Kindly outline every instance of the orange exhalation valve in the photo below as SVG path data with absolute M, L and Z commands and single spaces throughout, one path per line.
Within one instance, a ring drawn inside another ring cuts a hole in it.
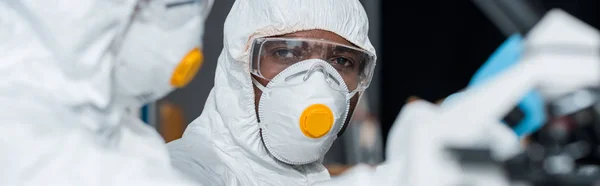
M 304 135 L 310 138 L 319 138 L 327 134 L 331 129 L 334 123 L 334 117 L 333 113 L 330 108 L 323 104 L 313 104 L 304 110 L 300 117 L 300 128 Z
M 195 76 L 203 63 L 204 57 L 202 51 L 198 48 L 194 48 L 183 58 L 177 66 L 174 71 L 170 82 L 173 87 L 177 88 L 181 88 L 186 86 Z

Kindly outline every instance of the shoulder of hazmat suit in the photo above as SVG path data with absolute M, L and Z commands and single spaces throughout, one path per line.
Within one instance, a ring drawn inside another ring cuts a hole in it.
M 0 97 L 2 120 L 0 127 L 0 167 L 0 185 L 194 185 L 192 180 L 186 179 L 172 168 L 164 142 L 154 130 L 136 118 L 127 114 L 124 109 L 131 104 L 150 101 L 168 93 L 170 89 L 156 91 L 150 86 L 145 91 L 156 96 L 140 100 L 132 91 L 120 90 L 126 87 L 144 85 L 144 82 L 128 82 L 132 80 L 144 80 L 158 86 L 170 79 L 157 81 L 147 74 L 128 71 L 123 66 L 136 67 L 135 69 L 152 71 L 156 75 L 162 75 L 155 69 L 165 69 L 167 75 L 171 73 L 168 67 L 176 65 L 184 54 L 190 50 L 172 50 L 165 39 L 127 31 L 143 30 L 147 33 L 158 34 L 162 29 L 146 22 L 132 21 L 138 5 L 137 0 L 83 0 L 75 2 L 68 0 L 46 1 L 20 0 L 2 0 L 0 4 L 0 72 Z M 178 46 L 197 46 L 195 39 L 200 37 L 204 19 L 192 14 L 189 18 L 200 18 L 198 22 L 189 20 L 181 23 L 185 29 L 173 29 L 186 31 L 197 37 L 189 38 L 168 37 Z M 137 60 L 125 59 L 134 55 L 151 56 L 160 60 Z M 151 45 L 131 35 L 145 36 Z M 182 45 L 184 39 L 194 41 Z M 163 5 L 167 1 L 152 1 Z M 166 47 L 163 53 L 157 52 L 162 47 Z M 179 13 L 169 12 L 172 18 Z M 136 49 L 148 51 L 134 53 Z M 170 57 L 177 58 L 174 62 Z
M 307 185 L 331 178 L 321 162 L 294 166 L 277 161 L 265 148 L 260 136 L 260 130 L 255 111 L 253 86 L 249 64 L 249 51 L 252 41 L 257 38 L 274 36 L 307 30 L 318 29 L 332 32 L 344 38 L 360 48 L 374 54 L 375 50 L 368 38 L 368 20 L 364 9 L 358 0 L 236 0 L 224 24 L 224 48 L 219 58 L 215 76 L 215 84 L 207 100 L 202 114 L 188 126 L 182 138 L 167 144 L 173 165 L 189 176 L 203 183 L 219 185 Z

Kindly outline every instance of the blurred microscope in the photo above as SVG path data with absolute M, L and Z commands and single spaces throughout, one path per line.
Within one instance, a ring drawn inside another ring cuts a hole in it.
M 462 165 L 465 172 L 476 171 L 475 167 L 484 167 L 500 169 L 511 182 L 534 186 L 585 186 L 600 185 L 600 90 L 591 88 L 579 90 L 549 102 L 545 108 L 548 118 L 543 127 L 525 138 L 523 142 L 525 146 L 523 152 L 506 160 L 500 161 L 494 159 L 490 150 L 481 149 L 452 148 L 453 153 Z M 504 123 L 514 125 L 517 120 L 509 121 L 505 119 Z
M 476 167 L 488 167 L 500 169 L 510 181 L 516 185 L 549 186 L 583 186 L 600 185 L 600 90 L 598 86 L 575 90 L 556 98 L 543 100 L 537 94 L 529 95 L 507 115 L 502 121 L 523 136 L 524 151 L 517 155 L 505 160 L 494 159 L 490 149 L 449 148 L 451 152 L 458 160 L 465 171 L 476 171 Z M 474 1 L 506 35 L 520 34 L 526 37 L 531 29 L 535 27 L 545 14 L 544 9 L 536 1 L 513 0 L 476 0 Z M 553 52 L 559 55 L 568 55 L 591 54 L 600 59 L 600 48 L 589 45 L 582 44 L 575 41 L 563 40 L 564 44 L 569 46 L 558 46 Z M 543 120 L 531 121 L 531 115 L 544 118 Z M 535 46 L 526 46 L 524 50 L 535 50 Z M 591 50 L 579 53 L 577 51 L 586 47 Z M 525 103 L 526 99 L 533 99 L 537 101 Z M 525 128 L 530 131 L 518 131 Z M 593 41 L 589 43 L 596 43 L 600 41 Z M 588 38 L 593 40 L 598 38 Z

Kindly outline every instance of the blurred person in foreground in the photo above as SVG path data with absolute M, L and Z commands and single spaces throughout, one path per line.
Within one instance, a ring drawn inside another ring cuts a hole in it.
M 68 0 L 42 1 L 18 0 L 5 0 L 0 2 L 0 69 L 2 76 L 0 86 L 0 112 L 3 116 L 0 126 L 0 150 L 0 167 L 0 185 L 193 185 L 192 181 L 185 179 L 172 168 L 164 143 L 156 131 L 126 112 L 126 108 L 145 104 L 160 98 L 176 88 L 185 86 L 194 76 L 202 62 L 201 43 L 205 19 L 212 5 L 212 0 L 187 1 L 163 0 L 83 0 L 75 2 Z
M 322 162 L 323 157 L 337 137 L 342 134 L 360 97 L 371 81 L 375 64 L 375 50 L 368 38 L 368 20 L 364 9 L 358 0 L 236 0 L 226 20 L 224 28 L 224 49 L 219 57 L 214 86 L 207 100 L 202 115 L 188 126 L 182 138 L 168 144 L 174 166 L 194 179 L 209 185 L 311 185 L 331 178 Z
M 383 139 L 381 133 L 378 119 L 370 109 L 370 106 L 367 97 L 361 99 L 355 109 L 354 114 L 344 135 L 335 141 L 331 148 L 325 156 L 323 163 L 329 171 L 331 176 L 337 176 L 349 169 L 358 164 L 365 164 L 375 166 L 383 162 Z M 364 92 L 363 96 L 367 96 L 369 93 Z

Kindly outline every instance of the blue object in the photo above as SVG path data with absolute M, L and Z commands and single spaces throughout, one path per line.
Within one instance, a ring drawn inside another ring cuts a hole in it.
M 512 35 L 502 44 L 498 48 L 482 66 L 475 74 L 469 83 L 469 87 L 477 85 L 505 70 L 519 61 L 523 48 L 522 43 L 522 37 L 519 35 Z M 513 130 L 520 136 L 526 135 L 534 132 L 540 128 L 545 120 L 544 104 L 541 96 L 535 91 L 529 91 L 517 106 L 524 113 L 524 117 L 517 125 L 513 127 Z
M 150 108 L 151 107 L 147 104 L 145 105 L 141 108 L 140 116 L 141 114 L 141 119 L 145 124 L 149 124 Z
M 490 57 L 474 75 L 468 85 L 469 88 L 483 83 L 490 78 L 505 70 L 519 61 L 523 49 L 521 36 L 515 34 L 510 37 L 496 49 L 496 50 Z M 539 129 L 544 123 L 546 116 L 545 117 L 543 98 L 535 91 L 531 91 L 525 95 L 516 108 L 520 109 L 524 114 L 524 118 L 513 127 L 513 129 L 518 136 L 524 136 L 532 133 Z M 450 100 L 458 94 L 453 94 L 446 99 Z

